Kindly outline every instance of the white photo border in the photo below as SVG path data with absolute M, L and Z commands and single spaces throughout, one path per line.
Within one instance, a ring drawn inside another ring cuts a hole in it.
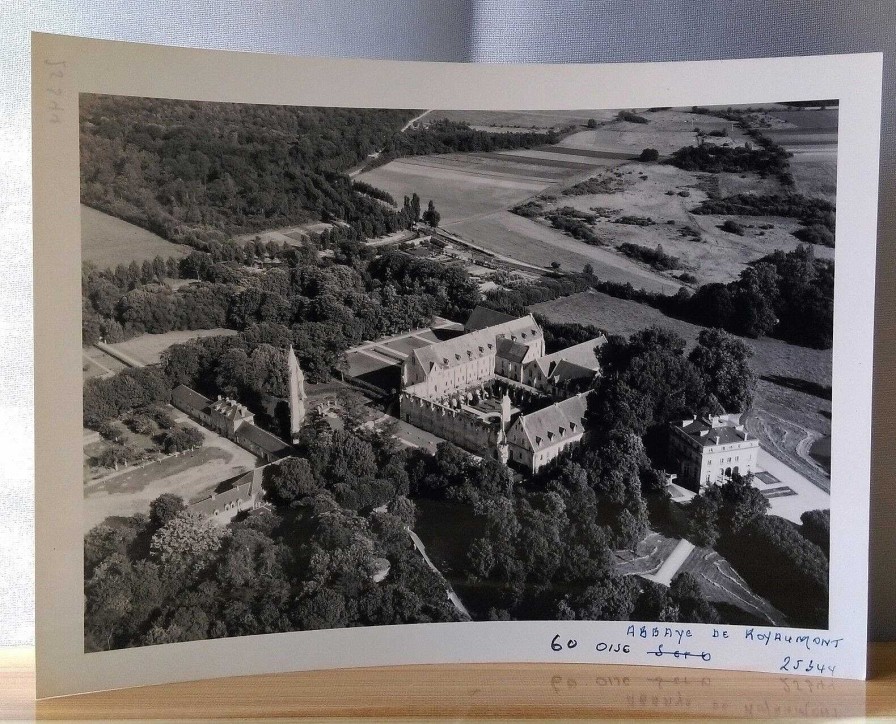
M 92 93 L 244 103 L 377 108 L 452 108 L 469 110 L 578 109 L 752 104 L 832 98 L 840 99 L 837 183 L 829 631 L 769 628 L 769 641 L 745 638 L 745 626 L 675 625 L 692 631 L 689 648 L 713 653 L 705 668 L 778 672 L 785 655 L 834 664 L 836 677 L 864 678 L 866 674 L 873 325 L 882 54 L 644 64 L 568 65 L 499 65 L 320 59 L 176 48 L 36 34 L 32 36 L 35 309 L 36 581 L 37 692 L 39 697 L 205 678 L 327 668 L 428 663 L 521 662 L 656 664 L 694 668 L 693 660 L 657 659 L 647 652 L 664 640 L 628 636 L 629 622 L 492 622 L 421 624 L 257 635 L 84 654 L 82 483 L 78 94 Z M 550 645 L 554 636 L 580 641 L 579 647 L 554 652 Z M 596 651 L 598 642 L 629 644 L 629 654 Z M 793 636 L 791 643 L 773 640 L 776 633 Z M 729 638 L 713 637 L 713 629 L 729 631 Z

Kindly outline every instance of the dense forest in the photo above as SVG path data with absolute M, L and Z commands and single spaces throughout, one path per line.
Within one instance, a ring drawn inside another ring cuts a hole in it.
M 143 227 L 173 241 L 202 247 L 204 242 L 233 234 L 321 219 L 338 219 L 350 224 L 366 223 L 372 236 L 401 227 L 396 213 L 366 194 L 356 192 L 344 172 L 378 150 L 415 112 L 408 110 L 352 109 L 233 104 L 111 96 L 81 95 L 81 190 L 84 203 Z
M 624 284 L 601 280 L 591 272 L 564 275 L 563 282 L 552 285 L 550 292 L 543 281 L 531 290 L 496 291 L 486 294 L 488 304 L 507 311 L 519 308 L 531 295 L 533 302 L 555 298 L 553 291 L 560 296 L 590 288 L 618 298 L 637 301 L 654 307 L 669 315 L 703 326 L 721 328 L 738 335 L 751 338 L 773 336 L 794 344 L 821 349 L 830 349 L 833 343 L 834 261 L 815 258 L 812 246 L 803 244 L 789 253 L 778 250 L 749 264 L 733 282 L 701 284 L 693 293 L 683 286 L 674 296 L 634 288 L 629 282 Z
M 727 284 L 715 283 L 703 285 L 692 295 L 680 294 L 667 304 L 672 312 L 698 324 L 722 328 L 747 337 L 774 336 L 796 344 L 828 350 L 833 344 L 834 261 L 815 258 L 811 246 L 802 245 L 787 254 L 780 250 L 751 263 L 736 280 Z

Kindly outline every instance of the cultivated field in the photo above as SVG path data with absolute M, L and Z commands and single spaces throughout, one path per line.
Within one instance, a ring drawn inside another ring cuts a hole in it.
M 424 119 L 427 123 L 437 120 L 444 119 L 467 123 L 475 127 L 491 131 L 523 131 L 559 129 L 572 125 L 584 125 L 592 118 L 599 122 L 612 119 L 616 115 L 616 111 L 601 110 L 519 111 L 483 111 L 431 110 Z
M 115 267 L 119 264 L 129 264 L 132 260 L 141 263 L 146 260 L 153 260 L 156 256 L 182 258 L 191 250 L 187 247 L 172 243 L 144 229 L 86 206 L 82 205 L 80 209 L 81 217 L 81 248 L 82 260 L 92 262 L 99 268 Z
M 831 433 L 831 401 L 829 391 L 832 381 L 832 354 L 830 350 L 817 350 L 790 344 L 773 338 L 741 339 L 755 352 L 750 364 L 759 379 L 753 408 L 746 419 L 747 427 L 777 456 L 817 485 L 826 489 L 830 484 L 827 472 L 810 456 L 810 446 L 817 440 L 829 437 Z M 612 334 L 629 335 L 648 326 L 657 325 L 673 330 L 688 342 L 688 346 L 693 346 L 702 327 L 670 317 L 648 306 L 591 291 L 532 306 L 532 311 L 543 315 L 553 321 L 592 324 Z
M 662 163 L 644 163 L 632 160 L 646 148 L 656 148 L 662 156 L 698 142 L 696 130 L 726 134 L 703 139 L 708 143 L 741 147 L 751 140 L 732 122 L 716 117 L 674 109 L 637 112 L 648 122 L 638 123 L 616 119 L 616 111 L 546 112 L 431 112 L 423 123 L 442 117 L 461 120 L 485 129 L 558 128 L 574 122 L 582 127 L 553 146 L 489 153 L 449 154 L 403 158 L 363 174 L 359 178 L 391 193 L 397 200 L 416 191 L 425 202 L 434 199 L 444 229 L 498 255 L 542 267 L 558 261 L 562 268 L 578 270 L 591 263 L 598 277 L 656 291 L 672 292 L 682 284 L 675 276 L 687 271 L 700 283 L 729 281 L 737 277 L 746 264 L 776 249 L 791 250 L 800 243 L 791 233 L 802 225 L 789 217 L 696 216 L 691 211 L 708 197 L 708 190 L 723 196 L 746 192 L 776 194 L 788 192 L 774 176 L 762 178 L 755 174 L 687 172 Z M 833 200 L 836 186 L 836 112 L 816 112 L 772 109 L 752 114 L 751 119 L 794 154 L 791 163 L 797 192 Z M 589 226 L 603 246 L 590 245 L 553 228 L 549 220 L 519 217 L 508 210 L 533 199 L 547 212 L 566 206 L 598 217 Z M 681 260 L 680 269 L 661 273 L 616 251 L 616 247 L 627 242 L 654 249 L 658 245 Z M 610 192 L 568 196 L 562 191 L 592 177 L 609 179 Z M 720 225 L 730 218 L 746 227 L 743 236 L 723 231 Z M 628 216 L 650 220 L 645 226 L 618 222 Z M 831 259 L 834 250 L 816 246 L 817 256 Z M 596 118 L 597 128 L 583 128 L 589 118 Z
M 774 111 L 768 115 L 783 121 L 787 126 L 764 132 L 768 137 L 784 147 L 793 154 L 790 163 L 797 189 L 803 194 L 822 197 L 834 203 L 836 192 L 838 110 L 793 111 Z
M 509 209 L 542 193 L 553 193 L 621 162 L 619 153 L 570 148 L 544 147 L 537 149 L 490 153 L 448 154 L 400 159 L 360 175 L 360 179 L 387 191 L 398 199 L 416 192 L 425 203 L 432 198 L 441 215 L 441 227 L 491 252 L 544 268 L 556 261 L 564 268 L 578 270 L 590 262 L 600 277 L 658 291 L 674 292 L 679 282 L 635 263 L 607 249 L 591 246 L 546 226 L 510 213 Z
M 646 119 L 648 123 L 633 123 L 628 121 L 610 120 L 596 129 L 590 129 L 565 137 L 558 145 L 568 148 L 620 152 L 637 155 L 645 148 L 655 148 L 664 156 L 684 146 L 694 145 L 696 128 L 705 132 L 724 131 L 730 135 L 722 140 L 740 146 L 747 140 L 742 131 L 735 128 L 733 122 L 710 116 L 697 115 L 681 110 L 642 111 L 637 114 Z
M 172 331 L 164 334 L 143 334 L 123 342 L 113 344 L 108 346 L 144 365 L 160 363 L 162 353 L 172 345 L 184 343 L 193 339 L 215 336 L 230 336 L 238 333 L 234 330 L 223 328 L 212 328 L 214 329 L 202 330 Z
M 590 245 L 554 230 L 534 220 L 522 217 L 507 211 L 501 211 L 487 216 L 451 225 L 450 230 L 460 236 L 505 257 L 546 268 L 557 261 L 564 270 L 581 271 L 586 264 L 591 264 L 601 279 L 621 283 L 630 283 L 635 287 L 668 294 L 677 291 L 681 284 L 670 277 L 659 274 L 607 248 Z

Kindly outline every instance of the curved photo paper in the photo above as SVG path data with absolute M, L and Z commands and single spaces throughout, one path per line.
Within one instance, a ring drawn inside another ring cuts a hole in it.
M 43 696 L 200 678 L 326 668 L 419 663 L 583 662 L 745 670 L 853 678 L 865 677 L 872 337 L 881 59 L 875 55 L 622 65 L 508 66 L 309 59 L 168 48 L 35 34 L 33 61 L 37 409 L 38 693 Z

